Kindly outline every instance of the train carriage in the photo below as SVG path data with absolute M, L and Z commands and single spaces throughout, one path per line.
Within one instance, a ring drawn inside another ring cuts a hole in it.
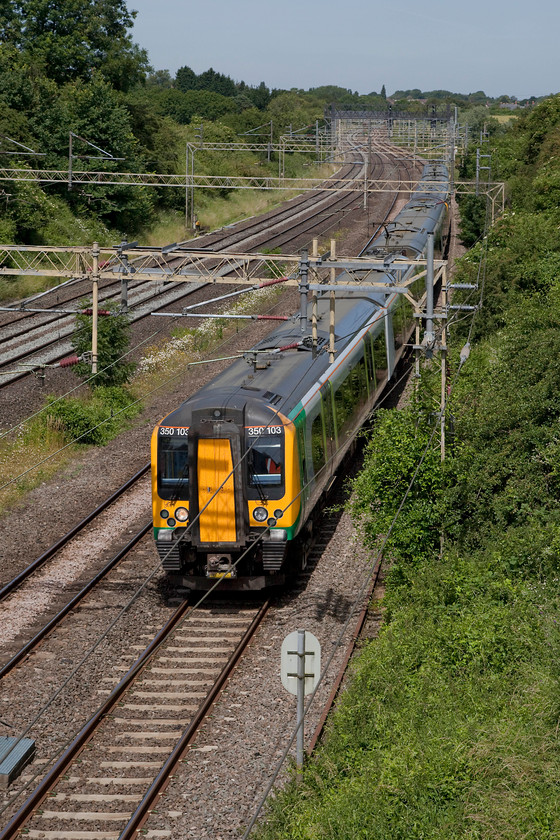
M 393 330 L 402 302 L 397 292 L 387 296 L 366 287 L 362 290 L 337 293 L 336 310 L 335 362 L 329 363 L 327 330 L 320 327 L 329 322 L 329 291 L 318 295 L 318 336 L 316 353 L 302 336 L 297 319 L 279 328 L 171 413 L 156 426 L 152 438 L 152 491 L 155 542 L 164 568 L 173 579 L 192 590 L 209 589 L 219 577 L 222 589 L 261 589 L 283 583 L 295 568 L 304 566 L 312 529 L 312 516 L 356 435 L 392 374 L 403 347 L 403 330 Z M 428 228 L 435 229 L 443 213 L 444 182 L 438 180 L 437 192 L 430 189 L 430 172 L 418 189 L 420 204 L 429 210 Z M 417 249 L 418 225 L 407 231 Z M 375 239 L 370 248 L 375 254 L 381 243 Z

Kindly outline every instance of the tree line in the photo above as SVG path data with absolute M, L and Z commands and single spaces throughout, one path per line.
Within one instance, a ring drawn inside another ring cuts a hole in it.
M 273 141 L 289 128 L 314 127 L 330 103 L 361 109 L 383 110 L 389 107 L 385 85 L 365 95 L 333 84 L 312 88 L 272 89 L 263 81 L 253 86 L 210 68 L 198 74 L 185 63 L 175 74 L 150 67 L 147 52 L 132 41 L 130 33 L 136 13 L 127 9 L 126 0 L 1 0 L 0 5 L 0 151 L 7 166 L 67 170 L 71 164 L 75 170 L 185 173 L 185 143 L 196 139 L 195 127 L 204 122 L 204 138 L 232 142 L 249 133 L 258 138 L 260 126 L 270 123 Z M 185 200 L 178 190 L 159 188 L 114 186 L 67 189 L 67 184 L 40 186 L 37 182 L 5 181 L 0 184 L 0 239 L 33 244 L 109 241 L 147 229 L 164 211 L 181 211 Z M 277 164 L 253 157 L 211 158 L 200 155 L 197 164 L 210 175 L 228 171 L 247 175 L 268 168 L 273 175 Z M 398 109 L 421 114 L 425 104 L 405 99 L 397 103 Z M 75 139 L 70 162 L 69 138 L 71 132 L 109 153 L 100 155 L 81 139 Z M 479 106 L 478 122 L 487 123 L 487 111 Z

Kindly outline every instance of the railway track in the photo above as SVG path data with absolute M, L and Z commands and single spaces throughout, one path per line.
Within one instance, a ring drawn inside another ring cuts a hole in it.
M 167 783 L 171 767 L 175 766 L 185 748 L 178 736 L 192 738 L 197 731 L 184 698 L 192 701 L 192 706 L 207 702 L 204 693 L 214 678 L 221 663 L 211 662 L 208 672 L 202 669 L 200 661 L 212 655 L 203 653 L 202 645 L 193 645 L 190 626 L 181 623 L 187 616 L 179 610 L 174 620 L 177 634 L 184 632 L 185 638 L 170 637 L 160 658 L 130 667 L 129 655 L 124 656 L 118 668 L 146 682 L 110 689 L 115 680 L 110 674 L 106 674 L 106 686 L 100 687 L 99 692 L 109 692 L 108 698 L 125 705 L 101 713 L 102 723 L 85 746 L 77 742 L 70 760 L 78 763 L 66 764 L 65 776 L 57 787 L 43 788 L 42 805 L 30 806 L 26 816 L 6 827 L 0 838 L 18 836 L 24 826 L 27 836 L 39 838 L 131 837 L 144 824 L 147 836 L 170 837 L 179 836 L 167 827 L 155 826 L 144 822 L 162 786 Z M 199 631 L 209 637 L 214 654 L 220 644 L 219 630 L 215 634 L 207 622 Z M 223 612 L 215 605 L 214 624 L 221 629 L 226 624 Z M 140 696 L 138 692 L 157 694 L 155 698 Z M 120 762 L 117 775 L 112 773 L 116 762 Z M 174 700 L 180 708 L 171 710 Z M 195 685 L 196 681 L 205 683 L 204 687 Z M 192 672 L 182 674 L 181 667 Z M 163 708 L 154 710 L 152 703 Z M 118 700 L 114 695 L 120 689 Z M 52 785 L 58 785 L 53 776 Z M 159 641 L 158 649 L 165 643 Z
M 9 322 L 4 312 L 4 323 L 0 328 L 0 388 L 27 375 L 26 370 L 8 375 L 6 368 L 17 364 L 35 366 L 54 363 L 70 353 L 72 348 L 69 339 L 74 329 L 74 316 L 60 313 L 53 316 L 36 313 L 23 315 L 20 311 L 16 311 Z M 208 247 L 209 251 L 236 246 L 251 250 L 278 241 L 277 227 L 283 227 L 282 243 L 293 238 L 292 232 L 306 222 L 308 228 L 313 227 L 314 218 L 333 202 L 333 196 L 328 194 L 318 202 L 316 195 L 306 196 L 299 206 L 280 209 L 268 215 L 264 221 L 259 217 L 253 220 L 240 231 L 221 233 L 208 244 L 203 237 L 195 241 L 198 249 Z M 172 284 L 155 290 L 152 280 L 136 283 L 130 290 L 130 306 L 132 323 L 144 319 L 152 312 L 183 300 L 193 291 L 201 287 L 200 283 Z M 88 290 L 82 282 L 74 294 L 71 287 L 65 287 L 64 295 L 56 294 L 55 308 L 75 306 Z M 120 291 L 113 282 L 101 286 L 100 303 L 114 298 Z M 346 168 L 345 176 L 351 177 L 353 172 L 360 168 L 355 164 Z M 181 243 L 176 250 L 188 247 L 189 243 Z M 50 304 L 47 296 L 44 300 L 45 309 Z M 168 261 L 173 264 L 173 251 Z M 278 247 L 276 243 L 269 247 Z
M 21 586 L 49 559 L 72 539 L 79 535 L 88 525 L 100 515 L 147 472 L 150 466 L 146 464 L 134 477 L 127 482 L 73 528 L 25 569 L 17 575 L 0 589 L 0 602 Z M 95 575 L 92 580 L 80 589 L 69 602 L 60 608 L 56 614 L 45 626 L 41 628 L 17 651 L 10 658 L 0 671 L 0 676 L 6 674 L 28 654 L 49 633 L 91 590 L 127 553 L 126 547 L 122 547 Z M 130 548 L 145 534 L 149 526 L 145 525 L 129 543 Z M 126 516 L 119 514 L 118 507 L 112 516 L 117 520 L 125 520 Z
M 150 470 L 149 462 L 85 517 L 74 526 L 23 570 L 0 588 L 0 603 L 24 583 L 40 568 L 59 551 L 86 528 L 91 522 L 108 508 Z
M 254 665 L 239 662 L 270 606 L 247 603 L 226 604 L 219 601 L 193 609 L 183 602 L 162 630 L 153 637 L 147 630 L 135 637 L 119 663 L 107 670 L 96 690 L 102 702 L 44 775 L 46 764 L 32 764 L 18 781 L 19 786 L 39 783 L 0 833 L 0 840 L 24 836 L 41 840 L 123 840 L 137 836 L 141 829 L 146 837 L 163 838 L 180 836 L 153 810 L 164 789 L 182 769 L 184 757 L 204 756 L 209 772 L 222 759 L 211 749 L 195 740 L 237 664 L 253 672 Z M 306 570 L 293 584 L 294 596 L 300 598 L 304 616 L 309 608 L 330 635 L 345 616 L 352 617 L 354 608 L 342 597 L 333 598 L 321 583 L 318 594 L 311 591 L 311 578 L 331 573 L 331 558 L 341 553 L 335 542 L 342 510 L 339 503 L 325 515 Z M 358 624 L 347 635 L 343 662 L 337 669 L 314 716 L 312 744 L 317 740 L 335 694 L 356 638 Z M 269 660 L 269 643 L 252 648 L 259 659 Z M 343 502 L 344 488 L 340 480 L 334 487 L 333 503 Z M 285 622 L 281 600 L 274 608 L 275 621 L 282 627 Z M 234 753 L 238 727 L 228 727 Z M 257 733 L 255 742 L 257 757 L 263 748 Z M 165 801 L 165 808 L 175 808 L 172 794 Z M 131 656 L 136 652 L 140 654 L 131 666 Z M 253 702 L 246 709 L 250 717 L 253 712 Z M 114 671 L 125 674 L 121 680 L 114 676 Z M 204 731 L 213 732 L 216 721 Z
M 152 524 L 146 515 L 149 509 L 149 464 L 147 464 L 121 487 L 85 517 L 31 563 L 3 586 L 1 591 L 0 618 L 3 628 L 4 661 L 0 668 L 0 680 L 29 656 L 104 580 L 108 574 L 117 568 L 151 529 Z M 110 521 L 124 521 L 133 509 L 139 509 L 143 524 L 136 528 L 130 537 L 124 528 L 115 535 L 107 526 Z M 39 620 L 38 615 L 47 615 L 47 620 Z M 96 546 L 95 551 L 90 550 L 90 543 Z M 16 638 L 19 646 L 14 648 Z M 84 581 L 85 571 L 89 576 Z
M 194 240 L 197 248 L 206 248 L 210 251 L 238 247 L 248 251 L 266 248 L 278 248 L 323 233 L 333 226 L 333 217 L 338 223 L 340 215 L 356 204 L 356 196 L 351 193 L 321 195 L 321 192 L 305 195 L 296 206 L 284 207 L 267 215 L 236 226 L 234 231 L 224 231 Z M 0 388 L 19 380 L 43 365 L 56 363 L 73 351 L 69 338 L 74 330 L 74 317 L 70 315 L 23 314 L 19 311 L 0 327 Z M 130 293 L 131 322 L 136 323 L 144 319 L 153 311 L 160 311 L 171 305 L 181 302 L 189 295 L 201 288 L 202 283 L 174 284 L 154 290 L 154 282 L 131 284 Z M 55 292 L 56 302 L 49 304 L 49 297 L 44 298 L 45 309 L 49 305 L 57 308 L 75 306 L 85 293 L 84 284 L 80 284 L 77 293 L 72 293 L 72 286 L 65 286 L 64 292 Z M 385 150 L 375 154 L 371 163 L 371 178 L 391 160 L 396 167 L 403 166 L 403 160 L 392 152 Z M 100 289 L 100 302 L 111 299 L 121 292 L 112 283 Z M 360 176 L 365 164 L 352 163 L 346 166 L 343 174 L 345 178 Z M 176 251 L 193 246 L 193 240 L 178 245 Z M 173 263 L 173 251 L 168 260 Z
M 103 838 L 133 837 L 150 811 L 152 804 L 198 729 L 267 611 L 266 603 L 259 607 L 226 607 L 215 605 L 194 611 L 184 604 L 142 652 L 132 667 L 122 664 L 126 673 L 115 688 L 100 688 L 99 693 L 107 697 L 24 804 L 0 834 L 1 840 L 18 837 L 23 826 L 28 838 L 96 837 Z M 111 685 L 114 679 L 109 676 L 106 681 Z M 172 837 L 171 832 L 157 835 Z M 48 795 L 48 805 L 42 806 Z
M 121 662 L 105 672 L 97 691 L 104 701 L 1 833 L 0 840 L 19 837 L 23 829 L 26 836 L 43 840 L 132 838 L 146 824 L 147 837 L 177 837 L 170 828 L 148 828 L 155 802 L 172 776 L 245 647 L 263 616 L 255 605 L 227 606 L 218 602 L 193 612 L 183 603 L 163 630 L 154 638 L 144 630 L 122 655 Z M 305 589 L 336 534 L 344 490 L 339 481 L 334 489 L 336 510 L 329 510 L 323 519 L 307 570 L 295 583 L 294 590 L 300 590 L 303 602 L 309 600 Z M 321 595 L 313 608 L 323 627 L 329 611 L 338 622 L 349 608 L 345 601 L 328 595 L 326 603 Z M 44 767 L 36 767 L 17 782 L 31 785 L 44 771 Z M 125 677 L 115 686 L 114 670 L 125 672 Z M 131 666 L 131 653 L 140 652 L 138 660 Z M 327 555 L 322 573 L 331 566 Z M 212 765 L 214 756 L 211 749 L 207 759 Z M 315 741 L 320 730 L 321 722 L 316 725 Z

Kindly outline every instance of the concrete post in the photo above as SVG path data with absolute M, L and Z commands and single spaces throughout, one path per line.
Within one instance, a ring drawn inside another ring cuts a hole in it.
M 296 753 L 296 763 L 299 773 L 302 770 L 304 757 L 304 705 L 305 673 L 305 630 L 298 629 L 298 637 L 297 654 L 298 658 L 297 665 L 297 726 Z
M 92 269 L 92 374 L 96 374 L 98 369 L 98 294 L 99 272 L 99 255 L 100 251 L 98 242 L 93 242 L 92 255 L 93 260 Z
M 335 293 L 333 289 L 330 293 L 329 329 L 329 363 L 332 364 L 335 359 Z M 330 251 L 330 255 L 333 260 L 336 256 L 336 241 L 331 238 Z M 336 271 L 334 267 L 331 267 L 330 282 L 334 285 L 336 281 Z
M 300 297 L 300 328 L 303 336 L 307 328 L 307 297 L 309 288 L 308 273 L 309 269 L 308 250 L 302 250 L 300 260 L 300 277 L 299 281 Z

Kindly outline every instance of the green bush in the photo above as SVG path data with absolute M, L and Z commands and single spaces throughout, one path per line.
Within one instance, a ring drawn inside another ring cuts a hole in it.
M 98 372 L 92 380 L 91 365 L 82 361 L 75 368 L 77 374 L 87 380 L 92 388 L 121 386 L 129 381 L 136 367 L 135 363 L 129 361 L 128 353 L 130 338 L 130 323 L 127 316 L 119 312 L 119 306 L 115 301 L 103 302 L 102 308 L 110 311 L 109 315 L 99 316 L 97 340 Z M 92 314 L 80 314 L 76 315 L 76 329 L 72 337 L 72 343 L 78 357 L 92 350 Z M 91 310 L 91 301 L 85 300 L 80 303 L 84 310 Z
M 560 765 L 557 726 L 560 667 L 557 660 L 560 630 L 554 618 L 560 592 L 558 581 L 546 589 L 512 579 L 487 565 L 483 558 L 450 555 L 442 561 L 417 567 L 406 590 L 389 588 L 385 603 L 391 616 L 379 639 L 365 646 L 355 667 L 352 684 L 343 696 L 324 742 L 305 767 L 303 779 L 278 797 L 259 838 L 285 837 L 294 840 L 414 839 L 447 840 L 454 838 L 517 840 L 552 840 L 560 831 L 560 805 L 555 792 Z
M 379 639 L 366 645 L 354 665 L 354 678 L 338 705 L 323 743 L 306 764 L 301 784 L 289 784 L 272 805 L 259 837 L 298 840 L 460 840 L 555 840 L 560 834 L 560 807 L 557 791 L 560 768 L 560 618 L 560 331 L 560 257 L 555 179 L 536 172 L 544 154 L 560 143 L 560 97 L 555 97 L 520 123 L 499 146 L 501 163 L 516 177 L 520 203 L 463 259 L 457 281 L 484 279 L 483 309 L 476 314 L 470 358 L 455 382 L 449 413 L 454 419 L 454 436 L 443 471 L 437 464 L 437 437 L 426 450 L 434 373 L 424 373 L 417 404 L 406 411 L 381 413 L 366 450 L 365 469 L 356 482 L 353 509 L 370 545 L 388 530 L 423 451 L 429 453 L 396 521 L 384 554 L 390 567 L 384 601 L 384 623 Z M 450 328 L 452 369 L 470 324 Z M 436 549 L 439 530 L 444 535 L 443 552 Z
M 481 238 L 484 233 L 486 225 L 486 200 L 484 196 L 470 195 L 465 195 L 460 202 L 461 220 L 460 224 L 461 240 L 466 247 L 470 247 Z
M 87 400 L 79 397 L 58 399 L 50 396 L 45 414 L 46 423 L 62 430 L 68 442 L 73 441 L 84 444 L 104 445 L 117 435 L 131 418 L 138 413 L 141 407 L 125 388 L 101 386 L 97 388 Z
M 414 409 L 410 408 L 398 412 L 382 410 L 377 413 L 375 427 L 365 451 L 364 469 L 355 482 L 351 509 L 356 520 L 362 523 L 366 543 L 373 545 L 388 531 L 419 462 L 423 456 L 423 461 L 399 515 L 399 528 L 392 531 L 385 549 L 387 554 L 398 559 L 407 559 L 420 562 L 430 557 L 438 545 L 442 521 L 442 509 L 443 471 L 439 449 L 430 444 L 432 430 Z

